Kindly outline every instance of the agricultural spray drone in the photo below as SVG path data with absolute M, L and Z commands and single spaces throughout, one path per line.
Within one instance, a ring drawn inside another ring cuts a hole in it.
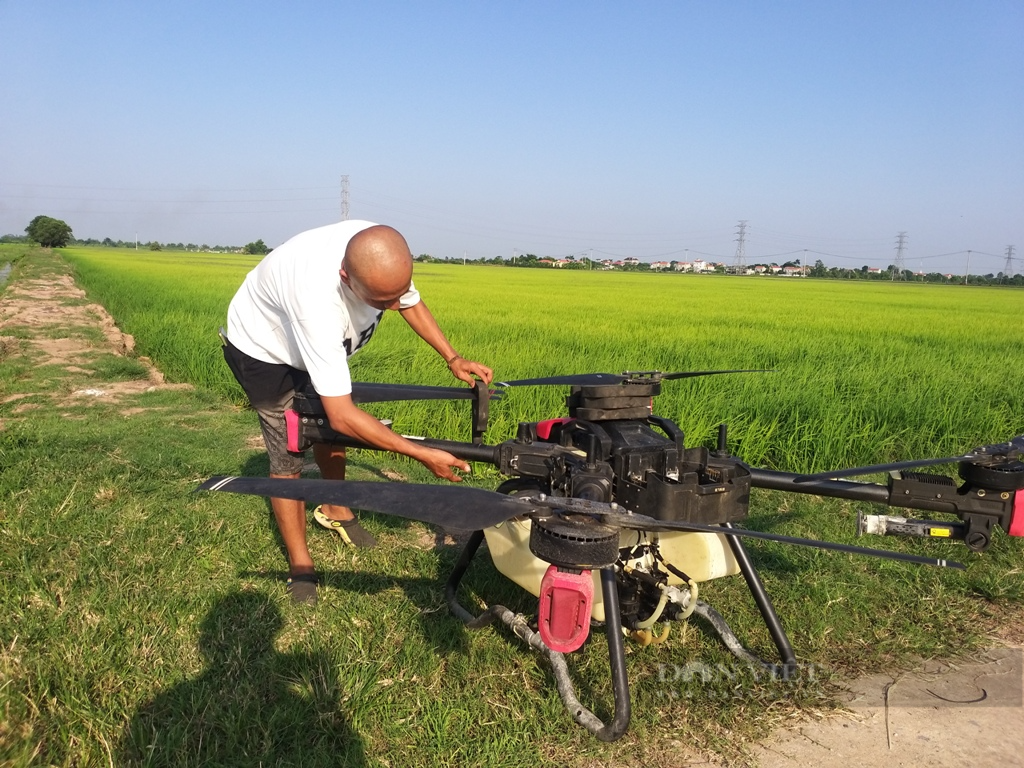
M 341 505 L 420 521 L 450 529 L 473 531 L 445 587 L 449 609 L 471 629 L 480 629 L 498 618 L 526 643 L 549 658 L 561 698 L 574 719 L 602 740 L 612 741 L 624 734 L 631 716 L 623 638 L 646 644 L 664 641 L 671 623 L 696 613 L 708 621 L 734 655 L 785 676 L 797 669 L 793 649 L 742 540 L 756 538 L 943 567 L 963 568 L 959 563 L 907 554 L 770 534 L 734 527 L 747 517 L 751 487 L 855 500 L 952 516 L 948 521 L 859 514 L 859 533 L 955 539 L 977 552 L 988 548 L 996 526 L 1015 536 L 1024 536 L 1024 436 L 952 457 L 869 466 L 808 476 L 751 467 L 728 453 L 726 427 L 720 427 L 717 448 L 685 447 L 683 431 L 671 420 L 652 414 L 652 401 L 666 380 L 743 371 L 655 372 L 561 376 L 505 382 L 499 386 L 570 385 L 567 417 L 519 425 L 515 437 L 493 446 L 482 443 L 491 402 L 504 392 L 489 392 L 481 381 L 472 389 L 356 383 L 352 400 L 363 403 L 393 400 L 465 398 L 472 400 L 472 443 L 414 437 L 466 460 L 491 464 L 510 479 L 493 491 L 459 486 L 227 477 L 213 477 L 200 488 Z M 721 616 L 698 597 L 700 582 L 734 574 L 743 576 L 778 651 L 780 664 L 766 664 L 744 649 Z M 484 539 L 496 569 L 540 599 L 535 621 L 495 604 L 477 616 L 458 603 L 458 585 Z M 578 702 L 563 655 L 581 648 L 592 627 L 603 625 L 607 637 L 614 697 L 614 715 L 607 724 Z M 290 448 L 301 451 L 316 442 L 371 449 L 331 429 L 317 395 L 301 393 L 288 417 Z M 962 485 L 945 476 L 905 470 L 944 463 L 958 463 Z M 883 471 L 891 472 L 886 485 L 837 479 Z

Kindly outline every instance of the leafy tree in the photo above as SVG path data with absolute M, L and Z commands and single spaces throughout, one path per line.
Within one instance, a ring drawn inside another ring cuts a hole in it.
M 246 254 L 257 255 L 264 255 L 268 253 L 270 249 L 265 245 L 264 240 L 261 239 L 247 244 L 243 249 Z
M 72 229 L 66 222 L 41 215 L 34 217 L 25 230 L 30 240 L 38 243 L 44 247 L 56 248 L 66 246 L 72 238 Z
M 148 245 L 149 251 L 159 251 L 162 249 L 160 243 L 156 241 L 151 241 Z

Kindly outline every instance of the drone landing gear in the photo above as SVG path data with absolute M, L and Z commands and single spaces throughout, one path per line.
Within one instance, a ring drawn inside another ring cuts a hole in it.
M 754 566 L 741 540 L 735 536 L 725 536 L 761 615 L 778 650 L 782 661 L 782 674 L 784 678 L 796 669 L 796 660 L 792 647 L 779 618 Z M 727 646 L 730 645 L 713 619 L 705 615 L 722 637 Z M 732 528 L 731 523 L 724 523 L 721 527 Z M 730 650 L 737 651 L 730 646 Z
M 576 695 L 563 654 L 549 649 L 538 634 L 530 628 L 525 618 L 500 605 L 491 605 L 480 616 L 474 616 L 457 601 L 457 589 L 484 536 L 483 531 L 475 531 L 463 550 L 445 588 L 445 594 L 450 610 L 463 621 L 468 629 L 481 629 L 497 618 L 507 625 L 517 637 L 548 658 L 556 681 L 556 686 L 563 703 L 575 720 L 600 740 L 608 742 L 615 741 L 625 733 L 631 717 L 631 708 L 621 627 L 618 622 L 605 621 L 615 707 L 612 721 L 607 724 L 580 703 Z M 619 616 L 620 610 L 614 567 L 601 568 L 601 584 L 606 617 Z
M 580 703 L 576 695 L 563 654 L 552 650 L 542 640 L 539 633 L 532 630 L 525 618 L 498 604 L 490 605 L 482 614 L 475 616 L 458 602 L 457 591 L 463 577 L 484 538 L 484 531 L 475 531 L 465 546 L 445 586 L 445 597 L 451 611 L 471 630 L 482 629 L 498 619 L 528 645 L 548 658 L 562 702 L 575 720 L 600 740 L 610 742 L 620 738 L 628 727 L 631 711 L 621 623 L 607 619 L 621 615 L 615 571 L 613 565 L 600 570 L 603 601 L 605 607 L 606 629 L 615 706 L 612 720 L 607 724 Z M 784 680 L 795 670 L 796 660 L 791 645 L 774 607 L 742 542 L 736 536 L 725 536 L 763 619 L 779 652 L 782 662 L 781 668 L 765 663 L 743 646 L 721 615 L 703 601 L 697 601 L 694 612 L 709 622 L 729 650 L 740 659 L 771 669 L 778 669 Z

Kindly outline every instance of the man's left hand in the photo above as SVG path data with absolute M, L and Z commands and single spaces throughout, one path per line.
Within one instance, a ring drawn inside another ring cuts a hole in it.
M 486 385 L 490 384 L 493 378 L 493 373 L 490 368 L 478 362 L 467 360 L 459 356 L 455 356 L 448 364 L 449 369 L 454 376 L 460 380 L 470 385 L 475 385 L 475 381 L 474 376 L 484 381 Z

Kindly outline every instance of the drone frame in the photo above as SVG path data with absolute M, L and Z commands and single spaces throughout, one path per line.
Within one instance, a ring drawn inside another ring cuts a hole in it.
M 988 548 L 997 525 L 1016 537 L 1024 532 L 1024 466 L 1013 463 L 1024 444 L 1024 437 L 948 459 L 961 462 L 961 475 L 967 482 L 959 488 L 949 477 L 892 470 L 886 486 L 832 478 L 874 471 L 877 466 L 811 476 L 750 467 L 728 454 L 726 426 L 720 426 L 716 450 L 684 449 L 682 433 L 670 420 L 652 415 L 650 403 L 662 380 L 739 371 L 717 371 L 665 374 L 656 371 L 554 377 L 507 382 L 503 385 L 571 384 L 570 418 L 520 424 L 516 437 L 497 445 L 483 444 L 491 400 L 501 396 L 480 382 L 468 389 L 356 384 L 353 397 L 360 402 L 406 399 L 460 398 L 472 400 L 471 443 L 415 437 L 422 444 L 448 451 L 461 459 L 492 464 L 503 474 L 523 479 L 534 495 L 504 496 L 518 485 L 514 479 L 494 491 L 453 486 L 417 486 L 418 512 L 402 509 L 405 486 L 330 481 L 211 478 L 201 488 L 326 501 L 325 493 L 337 498 L 334 502 L 465 530 L 467 520 L 478 522 L 445 584 L 445 597 L 451 612 L 473 631 L 500 620 L 518 637 L 549 659 L 559 694 L 574 720 L 604 742 L 620 738 L 628 727 L 631 711 L 623 638 L 623 624 L 616 568 L 622 556 L 597 564 L 614 698 L 614 713 L 607 724 L 579 702 L 561 651 L 552 649 L 525 618 L 496 603 L 476 616 L 458 601 L 458 589 L 483 540 L 485 528 L 518 514 L 569 515 L 617 527 L 654 531 L 709 531 L 723 536 L 779 654 L 780 664 L 768 664 L 745 649 L 716 611 L 692 596 L 696 612 L 706 618 L 732 653 L 787 680 L 798 668 L 794 651 L 780 619 L 741 538 L 754 537 L 947 567 L 964 567 L 944 560 L 737 529 L 732 524 L 744 517 L 750 488 L 775 489 L 957 515 L 959 523 L 859 515 L 858 532 L 961 540 L 975 552 Z M 652 425 L 666 435 L 657 448 L 687 470 L 695 466 L 713 480 L 711 491 L 686 495 L 681 488 L 651 490 L 621 480 L 618 495 L 630 502 L 622 506 L 611 500 L 610 470 L 596 471 L 595 455 L 607 455 L 606 433 L 598 427 L 579 429 L 590 421 Z M 331 429 L 316 392 L 299 393 L 288 419 L 290 448 L 299 451 L 316 442 L 379 451 Z M 541 492 L 545 475 L 559 462 L 571 462 L 586 482 L 555 497 Z M 1004 457 L 1010 472 L 992 474 L 993 454 Z M 484 519 L 465 511 L 473 506 L 493 511 Z M 899 462 L 899 470 L 940 461 Z M 976 458 L 984 471 L 969 463 Z

